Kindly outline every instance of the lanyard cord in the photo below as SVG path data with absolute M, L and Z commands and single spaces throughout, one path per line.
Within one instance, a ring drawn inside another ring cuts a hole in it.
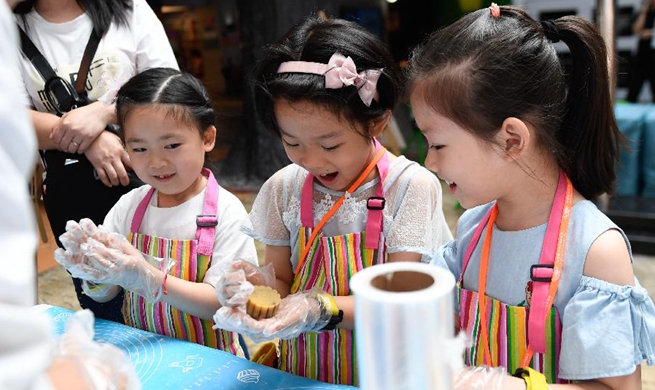
M 302 266 L 305 262 L 309 251 L 318 234 L 322 228 L 336 212 L 345 200 L 346 193 L 353 193 L 361 184 L 369 174 L 376 166 L 378 162 L 386 152 L 386 148 L 382 147 L 381 146 L 368 165 L 353 184 L 348 189 L 338 200 L 326 214 L 312 231 L 309 239 L 306 243 L 296 268 L 295 274 L 297 275 L 300 271 Z

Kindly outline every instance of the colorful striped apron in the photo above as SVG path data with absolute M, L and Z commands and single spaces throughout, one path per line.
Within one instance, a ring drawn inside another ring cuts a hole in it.
M 149 203 L 154 193 L 154 188 L 150 189 L 137 208 L 133 218 L 128 239 L 135 247 L 147 255 L 160 258 L 169 257 L 176 261 L 169 275 L 201 284 L 210 265 L 213 252 L 217 214 L 217 207 L 219 187 L 212 173 L 205 168 L 202 173 L 208 178 L 202 215 L 198 215 L 196 237 L 192 240 L 177 240 L 140 234 L 139 229 Z M 187 314 L 164 302 L 149 303 L 143 297 L 126 290 L 123 308 L 123 314 L 127 325 L 159 334 L 196 343 L 229 352 L 240 357 L 245 357 L 244 352 L 239 342 L 238 334 L 221 330 L 216 331 L 212 328 L 213 322 Z
M 386 262 L 385 240 L 382 231 L 382 213 L 384 194 L 383 184 L 389 168 L 389 160 L 386 154 L 377 163 L 380 180 L 374 197 L 369 198 L 367 205 L 369 206 L 366 231 L 330 237 L 320 236 L 311 243 L 307 243 L 314 227 L 313 214 L 313 184 L 314 178 L 310 173 L 306 178 L 301 197 L 301 214 L 302 226 L 299 232 L 299 253 L 303 252 L 306 245 L 311 245 L 305 262 L 295 276 L 291 289 L 292 293 L 311 289 L 317 287 L 334 296 L 350 296 L 349 281 L 351 276 L 364 268 Z M 358 384 L 354 331 L 338 328 L 334 330 L 302 334 L 296 339 L 280 341 L 280 369 L 301 376 L 329 383 L 352 385 Z
M 472 343 L 467 349 L 465 357 L 466 364 L 476 366 L 485 365 L 506 367 L 509 373 L 514 373 L 517 368 L 529 366 L 545 375 L 548 383 L 570 383 L 558 377 L 559 357 L 561 338 L 561 324 L 558 312 L 552 305 L 557 289 L 563 264 L 567 230 L 572 204 L 572 186 L 565 174 L 561 173 L 545 236 L 539 263 L 531 267 L 532 296 L 527 299 L 526 306 L 510 306 L 486 295 L 486 279 L 493 226 L 497 212 L 496 204 L 479 224 L 463 258 L 463 267 L 457 287 L 460 311 L 459 316 L 460 328 L 465 331 Z M 463 288 L 463 277 L 472 254 L 479 241 L 485 226 L 487 230 L 482 250 L 478 292 Z

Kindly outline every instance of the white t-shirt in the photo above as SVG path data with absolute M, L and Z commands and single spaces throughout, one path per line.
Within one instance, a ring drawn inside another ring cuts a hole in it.
M 88 96 L 92 101 L 100 99 L 109 93 L 113 96 L 119 87 L 133 76 L 147 69 L 155 67 L 179 68 L 167 37 L 161 23 L 145 0 L 133 0 L 133 11 L 128 13 L 128 26 L 119 26 L 113 23 L 101 40 L 91 65 L 86 85 Z M 37 48 L 44 56 L 57 75 L 74 85 L 86 45 L 93 27 L 91 19 L 84 13 L 71 21 L 63 23 L 52 23 L 47 21 L 34 10 L 25 15 L 28 27 L 23 26 L 22 17 L 16 17 L 17 21 L 24 29 Z M 45 81 L 27 58 L 21 56 L 20 67 L 24 85 L 25 100 L 39 112 L 54 112 L 43 92 Z
M 218 205 L 218 224 L 215 232 L 214 251 L 210 267 L 205 276 L 204 282 L 214 285 L 217 279 L 216 265 L 224 261 L 246 260 L 258 265 L 257 255 L 253 239 L 241 232 L 239 228 L 247 217 L 247 212 L 239 199 L 231 193 L 219 186 Z M 196 216 L 202 213 L 205 195 L 205 189 L 187 202 L 175 207 L 165 208 L 157 207 L 157 192 L 155 191 L 147 208 L 138 233 L 172 239 L 194 239 L 196 232 Z M 131 223 L 136 209 L 152 186 L 144 185 L 125 194 L 109 212 L 104 221 L 103 226 L 109 230 L 127 236 L 130 232 Z
M 3 251 L 0 255 L 0 359 L 0 389 L 51 389 L 44 371 L 49 364 L 49 348 L 52 335 L 50 322 L 46 316 L 30 309 L 36 302 L 36 284 L 35 257 L 37 240 L 35 219 L 28 190 L 29 179 L 36 162 L 37 150 L 35 134 L 24 105 L 15 95 L 21 90 L 20 80 L 17 76 L 18 39 L 10 11 L 5 1 L 0 1 L 0 75 L 0 179 L 0 247 Z

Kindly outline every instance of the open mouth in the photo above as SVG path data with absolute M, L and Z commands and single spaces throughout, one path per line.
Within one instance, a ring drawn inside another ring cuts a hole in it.
M 455 194 L 454 193 L 457 187 L 457 184 L 455 182 L 447 181 L 449 180 L 444 180 L 449 187 L 451 194 Z
M 155 179 L 164 181 L 169 179 L 173 177 L 175 175 L 173 174 L 164 174 L 162 175 L 153 175 L 153 176 Z
M 326 174 L 321 174 L 318 176 L 321 181 L 327 183 L 329 183 L 335 180 L 338 175 L 338 172 L 334 172 Z

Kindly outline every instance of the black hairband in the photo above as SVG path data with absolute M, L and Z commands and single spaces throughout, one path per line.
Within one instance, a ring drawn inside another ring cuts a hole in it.
M 546 20 L 541 22 L 542 29 L 546 38 L 553 43 L 560 42 L 560 37 L 559 30 L 554 20 Z

